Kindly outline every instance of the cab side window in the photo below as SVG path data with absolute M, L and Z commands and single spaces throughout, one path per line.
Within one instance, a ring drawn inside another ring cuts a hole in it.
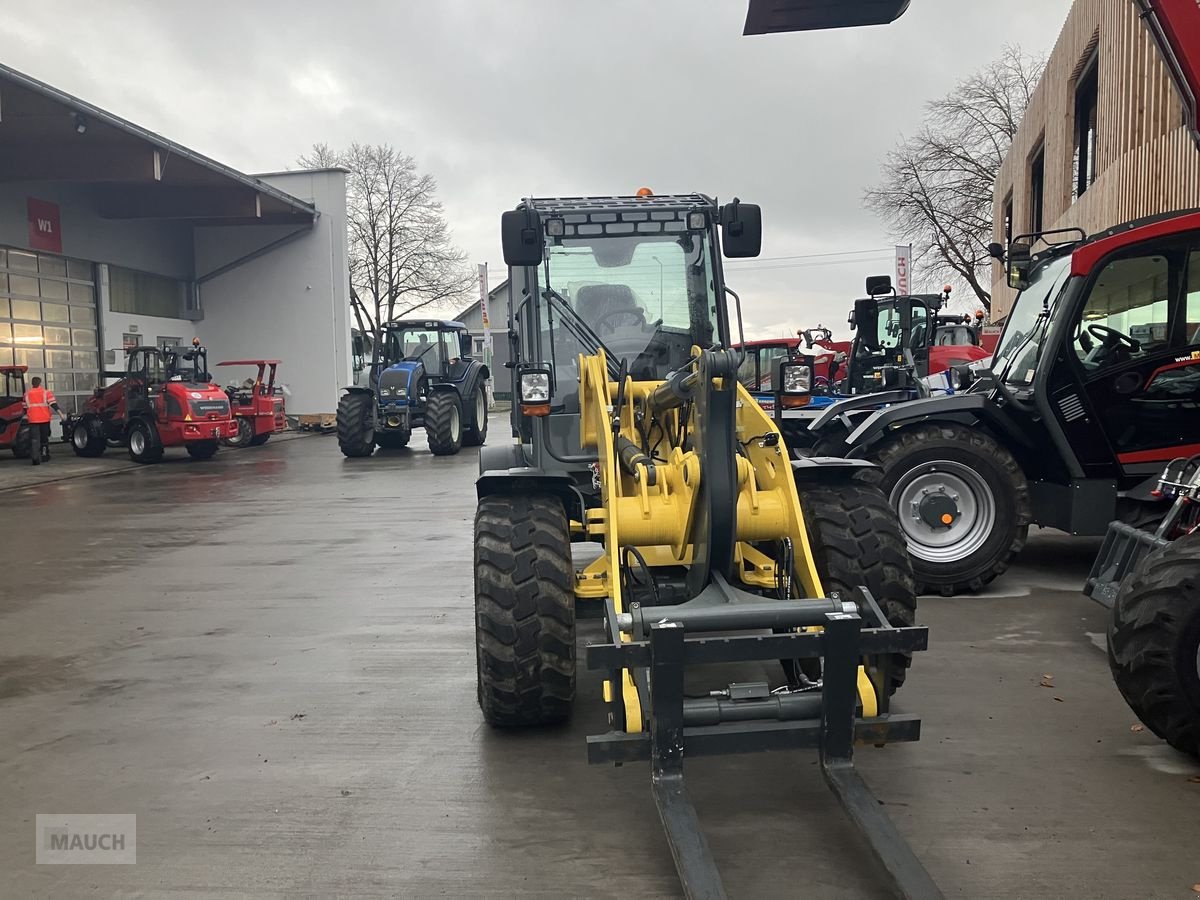
M 1170 268 L 1168 257 L 1160 254 L 1117 259 L 1105 265 L 1093 286 L 1073 339 L 1073 348 L 1082 365 L 1089 371 L 1108 368 L 1164 350 L 1169 344 Z
M 1200 250 L 1195 250 L 1190 253 L 1187 270 L 1186 297 L 1186 313 L 1184 327 L 1185 340 L 1188 345 L 1195 345 L 1200 344 Z

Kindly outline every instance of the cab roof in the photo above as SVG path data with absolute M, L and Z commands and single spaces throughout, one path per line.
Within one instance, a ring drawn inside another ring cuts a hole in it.
M 387 323 L 386 329 L 391 330 L 403 328 L 416 328 L 458 330 L 468 330 L 464 322 L 453 320 L 427 319 L 401 319 Z

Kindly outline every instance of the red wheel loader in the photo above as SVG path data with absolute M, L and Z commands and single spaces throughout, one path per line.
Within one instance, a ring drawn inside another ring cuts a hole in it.
M 98 388 L 87 402 L 83 413 L 67 420 L 66 432 L 76 454 L 83 457 L 100 457 L 110 441 L 124 445 L 135 462 L 150 464 L 160 461 L 166 448 L 183 446 L 193 459 L 208 459 L 216 453 L 221 440 L 236 436 L 238 426 L 231 413 L 229 398 L 211 379 L 207 369 L 207 351 L 196 339 L 188 350 L 169 347 L 136 347 L 129 351 L 126 370 L 115 384 Z

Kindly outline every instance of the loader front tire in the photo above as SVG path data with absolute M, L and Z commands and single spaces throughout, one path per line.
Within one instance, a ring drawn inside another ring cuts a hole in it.
M 834 485 L 798 485 L 799 494 L 810 546 L 822 585 L 828 596 L 857 601 L 856 587 L 865 586 L 871 593 L 889 622 L 898 628 L 915 625 L 916 587 L 902 531 L 886 496 L 876 487 L 855 481 Z M 890 660 L 888 695 L 892 694 L 903 685 L 912 654 L 896 653 Z
M 561 502 L 551 495 L 486 496 L 479 503 L 475 525 L 475 588 L 478 700 L 487 723 L 502 728 L 545 725 L 564 722 L 570 715 L 576 686 L 576 655 L 573 571 L 568 522 Z
M 376 437 L 373 420 L 375 399 L 373 393 L 362 391 L 349 391 L 339 399 L 336 417 L 338 445 L 341 451 L 347 458 L 371 457 L 375 449 Z
M 1113 606 L 1107 641 L 1110 668 L 1119 691 L 1137 717 L 1156 735 L 1180 751 L 1200 758 L 1200 533 L 1187 535 L 1148 555 L 1120 589 Z

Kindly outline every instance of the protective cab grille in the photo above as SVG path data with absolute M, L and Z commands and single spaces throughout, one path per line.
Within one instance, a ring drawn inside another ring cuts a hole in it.
M 1081 400 L 1077 394 L 1069 394 L 1058 399 L 1057 403 L 1065 422 L 1073 422 L 1085 416 L 1086 412 Z

